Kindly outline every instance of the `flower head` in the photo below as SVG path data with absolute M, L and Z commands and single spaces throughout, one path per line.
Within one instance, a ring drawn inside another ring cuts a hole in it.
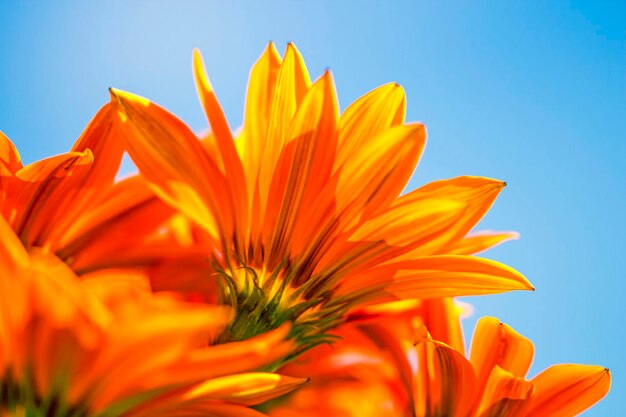
M 0 358 L 0 416 L 119 417 L 200 415 L 259 415 L 245 407 L 280 395 L 300 385 L 304 380 L 255 371 L 282 356 L 292 348 L 284 339 L 288 329 L 283 328 L 248 341 L 217 346 L 206 345 L 229 320 L 229 313 L 225 307 L 183 303 L 170 294 L 151 294 L 145 282 L 132 277 L 111 276 L 81 280 L 61 261 L 42 250 L 27 252 L 4 220 L 0 218 Z
M 322 341 L 326 331 L 341 322 L 351 307 L 403 298 L 482 294 L 532 288 L 523 276 L 505 265 L 479 258 L 455 254 L 466 235 L 488 209 L 505 183 L 481 177 L 463 177 L 435 182 L 400 197 L 422 153 L 427 132 L 421 123 L 404 123 L 405 101 L 403 90 L 396 84 L 384 85 L 361 97 L 340 115 L 332 78 L 328 71 L 312 84 L 302 58 L 295 47 L 289 44 L 282 60 L 271 43 L 251 70 L 243 127 L 239 134 L 233 134 L 220 107 L 198 52 L 194 51 L 194 70 L 199 97 L 211 126 L 211 133 L 201 141 L 180 119 L 146 99 L 114 89 L 110 93 L 130 155 L 161 198 L 203 227 L 212 243 L 209 255 L 215 275 L 221 280 L 223 302 L 235 308 L 236 316 L 220 340 L 241 340 L 269 330 L 289 321 L 294 323 L 292 334 L 304 349 Z
M 534 354 L 533 343 L 493 317 L 482 318 L 477 324 L 469 356 L 465 357 L 463 345 L 460 350 L 432 338 L 426 327 L 454 341 L 456 331 L 451 326 L 455 316 L 458 329 L 458 316 L 447 302 L 437 305 L 416 305 L 402 312 L 384 316 L 369 315 L 368 320 L 351 322 L 339 328 L 339 334 L 344 338 L 331 349 L 313 349 L 301 361 L 301 365 L 292 364 L 287 372 L 312 375 L 311 384 L 299 391 L 287 402 L 269 411 L 272 417 L 337 415 L 343 417 L 384 416 L 429 417 L 441 416 L 458 417 L 573 417 L 602 399 L 610 388 L 610 372 L 603 367 L 587 365 L 565 364 L 551 366 L 531 379 L 525 379 Z M 441 315 L 441 308 L 449 308 L 448 314 Z M 417 324 L 418 332 L 412 335 Z

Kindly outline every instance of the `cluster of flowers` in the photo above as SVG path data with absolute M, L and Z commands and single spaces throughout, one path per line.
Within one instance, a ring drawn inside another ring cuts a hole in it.
M 405 96 L 397 84 L 384 85 L 363 96 L 340 115 L 331 75 L 328 71 L 312 83 L 297 48 L 289 44 L 282 59 L 271 44 L 251 70 L 242 129 L 232 133 L 206 75 L 199 52 L 194 53 L 194 72 L 199 96 L 212 130 L 200 138 L 171 113 L 143 98 L 112 88 L 110 101 L 95 116 L 70 152 L 23 166 L 18 153 L 7 137 L 0 135 L 0 417 L 278 416 L 573 417 L 602 398 L 610 387 L 610 374 L 603 367 L 580 365 L 555 365 L 531 379 L 525 379 L 533 357 L 533 343 L 496 319 L 483 317 L 478 324 L 467 356 L 459 323 L 462 308 L 451 297 L 533 289 L 517 270 L 473 255 L 517 235 L 510 232 L 471 232 L 504 187 L 504 182 L 482 177 L 460 177 L 433 182 L 401 195 L 425 147 L 424 125 L 405 122 Z M 139 175 L 115 181 L 125 151 L 139 168 Z

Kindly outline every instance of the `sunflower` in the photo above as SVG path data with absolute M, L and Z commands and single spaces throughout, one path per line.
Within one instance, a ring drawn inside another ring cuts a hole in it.
M 533 288 L 520 273 L 498 262 L 460 254 L 462 244 L 484 244 L 486 237 L 472 243 L 465 240 L 466 235 L 483 216 L 505 184 L 497 180 L 479 177 L 462 177 L 434 182 L 400 197 L 423 151 L 426 135 L 423 124 L 404 122 L 405 100 L 403 89 L 397 84 L 384 85 L 363 96 L 339 115 L 333 80 L 329 70 L 312 84 L 304 63 L 296 47 L 289 43 L 283 59 L 271 43 L 251 70 L 243 126 L 237 134 L 231 130 L 205 72 L 199 51 L 194 51 L 193 66 L 198 93 L 212 131 L 201 139 L 173 114 L 144 98 L 111 88 L 112 104 L 119 116 L 116 128 L 123 134 L 129 154 L 159 197 L 202 227 L 211 243 L 207 256 L 220 283 L 222 302 L 232 307 L 236 316 L 220 337 L 220 341 L 244 340 L 292 321 L 292 334 L 302 351 L 324 340 L 326 331 L 342 321 L 346 313 L 357 306 L 399 299 L 483 294 Z M 507 238 L 507 234 L 488 237 L 493 240 Z
M 4 219 L 0 218 L 0 360 L 0 417 L 40 416 L 77 417 L 201 416 L 261 415 L 246 407 L 285 393 L 306 381 L 256 370 L 283 355 L 293 347 L 285 339 L 287 329 L 283 328 L 247 341 L 216 346 L 206 346 L 227 322 L 230 315 L 225 307 L 185 303 L 170 294 L 149 292 L 146 283 L 134 277 L 109 276 L 107 280 L 91 279 L 79 280 L 66 264 L 42 250 L 27 252 Z

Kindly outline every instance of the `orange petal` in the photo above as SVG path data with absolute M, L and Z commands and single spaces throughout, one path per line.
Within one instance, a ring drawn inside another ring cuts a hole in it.
M 17 171 L 22 168 L 21 158 L 17 150 L 12 142 L 7 138 L 1 130 L 0 132 L 0 164 L 3 164 L 11 173 L 15 173 Z
M 452 298 L 423 299 L 420 312 L 423 322 L 433 339 L 440 341 L 450 346 L 457 351 L 464 354 L 465 348 L 459 313 L 459 309 Z
M 524 406 L 527 399 L 532 395 L 534 388 L 532 383 L 524 379 L 504 370 L 496 365 L 492 370 L 487 381 L 476 415 L 482 417 L 498 417 L 502 416 L 513 417 L 517 416 Z
M 349 106 L 340 117 L 339 130 L 339 145 L 337 157 L 334 166 L 334 171 L 338 170 L 353 157 L 354 153 L 370 139 L 390 127 L 403 123 L 406 110 L 406 103 L 404 91 L 398 84 L 391 83 L 379 87 L 361 97 Z
M 92 166 L 93 156 L 89 149 L 84 152 L 72 152 L 38 161 L 23 168 L 16 173 L 17 178 L 21 181 L 19 192 L 14 198 L 16 210 L 16 216 L 12 223 L 14 228 L 23 241 L 31 245 L 39 246 L 54 245 L 55 241 L 50 239 L 59 233 L 60 226 L 65 224 L 71 211 L 75 200 L 79 198 Z
M 224 177 L 216 163 L 205 152 L 197 138 L 186 125 L 169 112 L 143 98 L 111 88 L 111 93 L 120 117 L 119 128 L 125 138 L 129 154 L 143 175 L 154 184 L 156 193 L 167 202 L 187 215 L 215 236 L 214 225 L 220 227 L 220 236 L 231 236 L 234 229 L 233 219 L 232 196 Z M 216 218 L 216 222 L 209 220 L 212 216 Z
M 495 365 L 517 377 L 524 377 L 528 371 L 532 362 L 534 351 L 532 342 L 518 333 L 509 326 L 492 317 L 483 317 L 477 323 L 472 342 L 470 359 L 478 375 L 479 387 L 485 385 Z
M 385 288 L 385 292 L 400 299 L 413 298 L 435 298 L 442 297 L 490 294 L 515 290 L 532 290 L 533 288 L 523 275 L 511 268 L 498 262 L 477 257 L 453 255 L 449 256 L 443 255 L 417 258 L 410 261 L 400 261 L 373 268 L 360 274 L 354 279 L 340 288 L 340 292 L 360 290 L 367 291 L 368 287 L 377 288 Z
M 148 245 L 147 239 L 157 231 L 176 211 L 160 200 L 149 188 L 145 180 L 138 175 L 119 182 L 106 193 L 88 210 L 84 211 L 78 220 L 65 233 L 64 240 L 60 242 L 56 253 L 79 274 L 106 267 L 127 266 L 129 256 L 142 251 L 155 251 L 153 258 L 160 256 L 153 246 Z
M 473 255 L 484 251 L 507 241 L 519 239 L 519 233 L 510 231 L 500 232 L 483 231 L 479 232 L 473 233 L 460 240 L 458 240 L 446 247 L 446 253 L 453 255 Z
M 320 261 L 316 262 L 318 270 L 330 267 L 343 266 L 354 255 L 346 256 L 353 243 L 348 243 L 343 239 L 330 239 L 339 233 L 352 231 L 361 224 L 363 218 L 369 217 L 368 207 L 374 207 L 373 202 L 379 200 L 380 195 L 386 195 L 385 200 L 393 192 L 390 180 L 400 174 L 394 173 L 402 166 L 411 164 L 423 149 L 425 138 L 423 125 L 403 125 L 387 129 L 365 144 L 333 179 L 319 196 L 313 208 L 318 213 L 331 213 L 336 219 L 322 223 L 311 221 L 311 227 L 317 228 L 319 236 L 334 245 L 319 252 L 324 256 Z M 322 242 L 316 242 L 314 246 L 321 246 Z
M 448 246 L 461 239 L 470 231 L 489 209 L 497 196 L 506 184 L 501 181 L 489 178 L 464 176 L 444 180 L 434 181 L 408 193 L 397 200 L 394 204 L 406 204 L 407 201 L 417 205 L 421 201 L 431 199 L 443 198 L 458 201 L 463 205 L 463 210 L 459 217 L 458 221 L 435 239 L 428 243 L 420 246 L 405 255 L 402 259 L 409 259 L 419 256 L 438 254 L 448 254 Z
M 4 218 L 0 215 L 0 270 L 5 271 L 1 274 L 3 280 L 11 281 L 13 278 L 10 276 L 17 273 L 15 272 L 29 265 L 29 257 L 22 243 Z
M 288 135 L 287 144 L 277 164 L 270 190 L 268 208 L 265 223 L 265 233 L 269 235 L 270 263 L 277 258 L 279 262 L 291 246 L 296 253 L 299 247 L 305 246 L 310 243 L 308 231 L 311 221 L 306 209 L 311 206 L 330 177 L 336 144 L 337 102 L 331 75 L 327 72 L 312 87 L 302 103 L 293 121 Z M 299 242 L 296 237 L 301 237 Z
M 262 219 L 267 202 L 264 197 L 269 195 L 270 186 L 273 180 L 275 168 L 287 140 L 288 131 L 296 112 L 307 94 L 311 84 L 307 70 L 302 57 L 295 46 L 289 42 L 277 79 L 268 120 L 267 135 L 258 180 L 258 187 L 261 205 L 259 209 Z
M 431 340 L 424 340 L 417 343 L 416 347 L 418 363 L 418 367 L 415 382 L 415 415 L 422 416 L 438 416 L 459 417 L 468 416 L 475 401 L 476 391 L 476 378 L 472 366 L 462 354 L 442 343 Z
M 609 391 L 611 383 L 611 376 L 609 370 L 603 367 L 586 365 L 563 364 L 551 366 L 531 380 L 537 390 L 522 415 L 526 417 L 572 417 L 577 415 L 601 400 Z
M 233 206 L 237 213 L 237 226 L 239 233 L 237 237 L 241 240 L 238 245 L 242 247 L 247 229 L 248 207 L 248 197 L 245 174 L 242 162 L 237 152 L 231 130 L 206 73 L 199 50 L 194 48 L 193 61 L 194 74 L 199 97 L 211 126 L 224 167 L 228 184 L 234 201 Z
M 105 188 L 113 185 L 117 173 L 121 162 L 124 150 L 123 143 L 114 130 L 115 113 L 110 103 L 102 107 L 90 122 L 72 148 L 72 152 L 83 152 L 89 149 L 95 158 L 91 169 L 85 181 L 81 195 L 82 199 L 89 202 L 93 196 L 100 192 Z

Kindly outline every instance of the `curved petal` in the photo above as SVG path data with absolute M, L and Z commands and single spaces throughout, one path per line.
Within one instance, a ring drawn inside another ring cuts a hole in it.
M 89 123 L 79 138 L 71 149 L 72 152 L 83 152 L 89 149 L 92 153 L 94 158 L 92 168 L 86 178 L 81 193 L 81 199 L 88 203 L 90 202 L 94 195 L 113 185 L 117 173 L 122 160 L 124 150 L 123 141 L 119 138 L 114 129 L 115 113 L 112 105 L 108 103 L 101 108 Z M 78 212 L 80 207 L 76 207 L 75 212 Z
M 264 52 L 254 65 L 250 73 L 246 97 L 243 128 L 243 132 L 237 142 L 239 152 L 246 168 L 249 195 L 252 195 L 257 182 L 259 169 L 265 147 L 274 93 L 282 61 L 273 43 L 270 42 Z
M 415 416 L 437 416 L 460 417 L 468 416 L 475 401 L 476 393 L 476 377 L 471 365 L 463 355 L 446 345 L 432 340 L 422 340 L 416 344 L 418 367 L 415 380 Z
M 459 308 L 452 298 L 435 298 L 422 300 L 422 304 L 420 310 L 420 314 L 424 324 L 433 338 L 450 346 L 457 351 L 464 354 L 465 348 L 459 312 Z
M 22 168 L 21 158 L 17 150 L 14 145 L 4 133 L 0 130 L 0 164 L 3 164 L 11 173 L 15 173 L 17 171 Z
M 512 417 L 516 417 L 534 391 L 534 387 L 532 383 L 523 378 L 506 371 L 496 365 L 490 373 L 477 410 L 476 415 L 482 417 L 499 417 L 503 416 Z
M 522 415 L 526 417 L 572 417 L 577 415 L 601 400 L 609 391 L 611 383 L 611 376 L 609 370 L 603 367 L 586 365 L 563 364 L 551 366 L 531 380 L 537 390 Z
M 522 336 L 509 326 L 492 317 L 483 317 L 477 323 L 473 338 L 471 350 L 470 359 L 477 372 L 480 387 L 486 383 L 493 369 L 496 365 L 518 377 L 524 377 L 530 368 L 534 353 L 534 346 L 530 340 Z
M 340 262 L 340 258 L 353 258 L 346 255 L 354 244 L 346 241 L 363 220 L 371 215 L 369 207 L 379 203 L 379 195 L 390 195 L 390 180 L 397 175 L 393 173 L 408 160 L 414 159 L 420 155 L 424 147 L 425 133 L 423 125 L 403 125 L 388 129 L 377 135 L 375 139 L 368 142 L 336 175 L 326 188 L 320 194 L 312 210 L 317 213 L 331 213 L 326 216 L 334 216 L 333 220 L 317 221 L 311 220 L 311 227 L 318 229 L 318 236 L 326 241 L 316 241 L 314 245 L 324 249 L 319 251 L 323 257 L 316 263 L 318 272 L 326 267 L 346 264 L 346 260 Z M 348 234 L 342 239 L 330 239 L 341 233 Z M 312 219 L 326 219 L 322 214 Z
M 19 170 L 16 175 L 20 182 L 19 190 L 13 198 L 16 215 L 12 222 L 14 229 L 23 241 L 30 245 L 39 246 L 54 245 L 55 241 L 50 238 L 58 234 L 60 225 L 65 224 L 68 214 L 72 212 L 74 201 L 79 198 L 93 163 L 93 155 L 89 149 L 84 152 L 72 152 L 38 161 Z
M 369 140 L 390 127 L 403 123 L 406 110 L 406 101 L 404 91 L 401 86 L 395 83 L 391 83 L 379 87 L 361 97 L 353 103 L 344 111 L 339 120 L 339 145 L 333 171 L 335 172 L 351 159 L 355 153 Z
M 442 255 L 438 256 L 422 257 L 409 261 L 394 262 L 365 271 L 339 288 L 340 293 L 353 291 L 370 292 L 381 286 L 391 299 L 422 298 L 435 298 L 442 297 L 490 294 L 515 290 L 532 290 L 533 288 L 523 275 L 511 268 L 498 262 L 477 257 L 453 255 L 449 256 Z
M 473 233 L 460 240 L 456 241 L 447 247 L 446 252 L 447 254 L 458 255 L 474 255 L 510 240 L 515 240 L 519 239 L 519 235 L 517 232 L 509 231 L 498 232 L 486 231 Z
M 274 90 L 270 112 L 264 150 L 258 178 L 258 192 L 260 196 L 260 206 L 258 210 L 260 219 L 264 217 L 265 208 L 268 203 L 266 196 L 270 195 L 270 190 L 279 158 L 287 141 L 287 135 L 293 119 L 297 111 L 311 87 L 310 79 L 303 59 L 295 46 L 289 43 L 280 69 Z
M 183 401 L 209 399 L 214 399 L 226 401 L 244 405 L 255 405 L 285 394 L 298 388 L 309 380 L 305 378 L 295 378 L 273 373 L 267 373 L 257 372 L 255 373 L 249 373 L 230 375 L 212 379 L 198 385 L 183 397 Z
M 269 237 L 268 244 L 270 264 L 277 264 L 289 251 L 289 247 L 298 248 L 309 243 L 310 239 L 306 232 L 311 222 L 308 210 L 330 178 L 336 147 L 337 102 L 331 75 L 328 72 L 311 87 L 294 118 L 289 132 L 286 146 L 278 161 L 270 189 L 264 234 Z M 303 242 L 298 242 L 295 238 L 300 238 Z
M 425 256 L 437 254 L 449 254 L 449 246 L 466 236 L 469 231 L 473 228 L 489 209 L 502 189 L 505 187 L 506 183 L 491 178 L 468 176 L 463 176 L 444 180 L 434 181 L 408 193 L 394 202 L 394 206 L 411 202 L 418 205 L 420 201 L 431 199 L 442 198 L 458 201 L 464 205 L 457 222 L 449 227 L 444 233 L 427 243 L 419 246 L 401 258 L 409 259 L 419 256 Z
M 155 190 L 159 196 L 202 226 L 215 237 L 214 224 L 220 228 L 219 236 L 233 236 L 234 226 L 232 193 L 216 163 L 205 152 L 197 138 L 186 125 L 169 112 L 143 98 L 111 88 L 111 93 L 120 117 L 119 130 L 124 135 L 129 154 L 143 175 L 155 185 Z M 216 222 L 209 220 L 214 215 Z
M 197 90 L 201 102 L 212 129 L 213 134 L 216 140 L 219 153 L 226 175 L 226 181 L 233 197 L 233 207 L 236 211 L 236 220 L 239 242 L 239 246 L 243 246 L 248 219 L 248 199 L 245 174 L 243 166 L 236 149 L 232 133 L 205 70 L 199 50 L 195 49 L 193 55 L 193 67 Z

